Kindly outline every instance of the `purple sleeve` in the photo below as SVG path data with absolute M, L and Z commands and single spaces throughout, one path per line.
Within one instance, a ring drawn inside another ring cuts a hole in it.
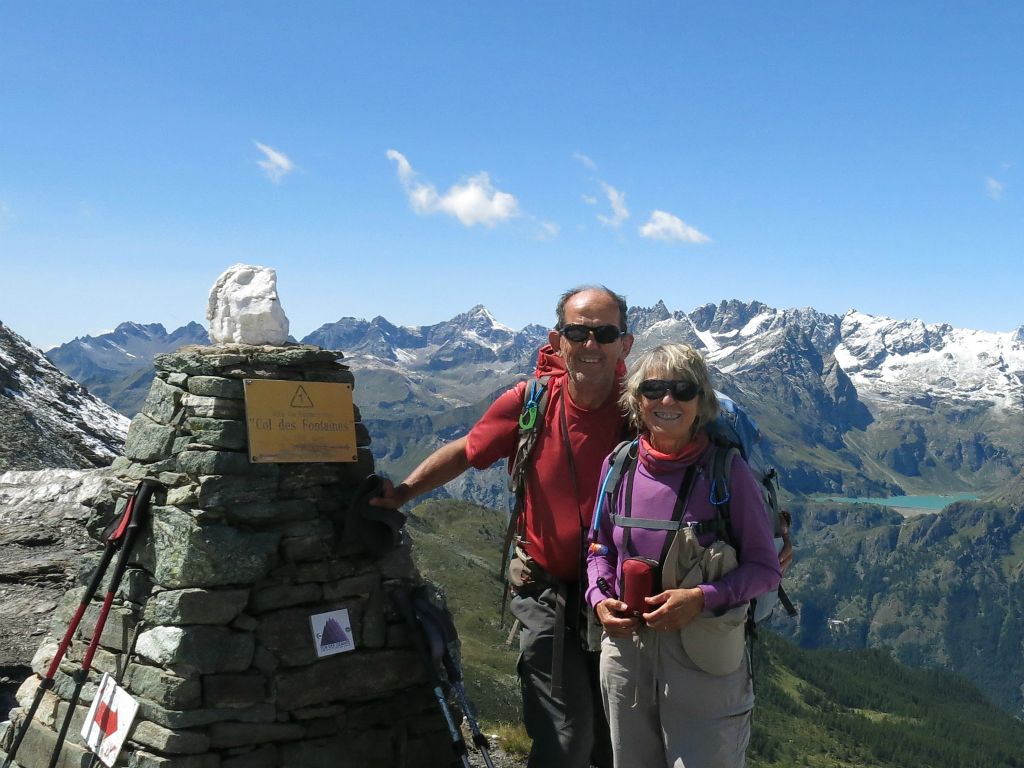
M 598 554 L 593 551 L 587 551 L 587 564 L 588 584 L 584 599 L 593 607 L 609 596 L 601 591 L 597 585 L 597 579 L 603 577 L 607 582 L 613 594 L 618 594 L 616 570 L 617 562 L 617 550 L 612 537 L 613 527 L 610 520 L 611 511 L 605 505 L 599 508 L 600 517 L 596 544 L 606 548 L 605 554 Z M 610 470 L 610 464 L 607 460 L 602 464 L 605 468 L 601 476 L 598 488 L 598 505 L 604 505 L 603 495 L 599 492 L 605 476 Z
M 743 602 L 776 588 L 781 580 L 781 571 L 773 537 L 758 485 L 745 461 L 737 454 L 734 458 L 730 475 L 730 519 L 733 532 L 739 545 L 739 565 L 716 582 L 699 585 L 704 595 L 706 611 L 717 611 Z

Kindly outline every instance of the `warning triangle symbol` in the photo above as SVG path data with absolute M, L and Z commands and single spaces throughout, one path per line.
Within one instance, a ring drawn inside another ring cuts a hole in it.
M 292 408 L 313 408 L 314 405 L 303 386 L 301 385 L 297 387 L 290 404 Z

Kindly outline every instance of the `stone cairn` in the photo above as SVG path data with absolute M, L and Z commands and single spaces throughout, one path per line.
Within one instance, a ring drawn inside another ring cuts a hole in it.
M 409 633 L 391 604 L 390 593 L 419 581 L 406 538 L 377 557 L 341 531 L 356 487 L 374 469 L 369 435 L 356 413 L 358 460 L 354 463 L 249 463 L 242 379 L 275 379 L 353 383 L 353 373 L 337 361 L 341 354 L 306 345 L 264 346 L 223 344 L 186 348 L 155 358 L 157 373 L 142 412 L 132 421 L 123 456 L 110 469 L 124 490 L 118 507 L 95 511 L 90 527 L 96 539 L 142 477 L 154 478 L 167 489 L 154 495 L 151 515 L 115 600 L 58 765 L 83 768 L 91 761 L 79 735 L 101 673 L 123 674 L 122 684 L 141 706 L 117 764 L 135 768 L 343 768 L 440 766 L 451 764 L 450 741 Z M 45 697 L 15 758 L 22 768 L 46 768 L 74 686 L 69 675 L 78 667 L 96 621 L 101 593 L 86 614 L 51 690 Z M 52 637 L 37 651 L 32 675 L 18 692 L 19 708 L 0 740 L 0 748 L 8 749 L 40 681 L 85 590 L 70 592 L 53 620 Z M 348 609 L 356 650 L 318 659 L 310 631 L 310 616 L 342 608 Z M 95 562 L 83 563 L 83 585 Z

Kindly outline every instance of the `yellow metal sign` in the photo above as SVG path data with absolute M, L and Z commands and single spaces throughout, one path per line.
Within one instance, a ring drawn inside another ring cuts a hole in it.
M 352 384 L 320 382 L 255 379 L 245 379 L 244 384 L 245 405 L 250 461 L 255 463 L 318 462 L 353 462 L 357 460 Z

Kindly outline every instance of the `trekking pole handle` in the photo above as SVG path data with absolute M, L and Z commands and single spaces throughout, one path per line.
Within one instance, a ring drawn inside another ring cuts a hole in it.
M 123 546 L 125 532 L 131 525 L 135 517 L 135 510 L 144 485 L 140 484 L 129 498 L 120 516 L 111 523 L 103 533 L 104 549 L 101 558 L 92 575 L 77 609 L 73 615 L 66 633 L 60 644 L 57 652 L 52 659 L 43 682 L 49 680 L 52 688 L 52 679 L 56 674 L 72 637 L 87 609 L 92 597 L 97 591 L 115 553 Z M 153 490 L 149 490 L 145 497 L 147 501 Z
M 121 539 L 119 556 L 109 582 L 97 623 L 97 629 L 101 630 L 105 625 L 117 589 L 122 579 L 135 543 L 142 528 L 142 519 L 148 511 L 152 494 L 161 486 L 153 480 L 145 479 L 139 483 L 130 501 L 131 513 Z M 92 639 L 83 657 L 81 666 L 87 672 L 91 667 L 92 660 L 99 643 L 101 631 L 94 631 Z
M 153 493 L 164 486 L 149 478 L 141 480 L 133 495 L 133 512 L 126 528 L 120 554 L 111 581 L 114 586 L 118 584 L 127 566 L 128 557 L 142 528 L 143 519 L 149 511 L 150 503 Z

